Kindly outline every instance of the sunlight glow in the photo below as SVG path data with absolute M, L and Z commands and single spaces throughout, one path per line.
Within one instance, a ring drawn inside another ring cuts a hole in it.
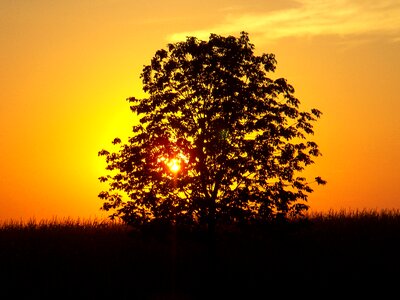
M 176 173 L 181 169 L 181 162 L 178 158 L 174 158 L 170 160 L 166 163 L 168 167 L 171 171 L 171 172 Z
M 182 153 L 178 153 L 178 154 L 172 157 L 173 158 L 161 157 L 158 160 L 159 164 L 160 162 L 164 164 L 171 172 L 176 174 L 177 173 L 182 170 L 183 164 L 185 164 L 189 162 L 188 157 L 186 156 Z

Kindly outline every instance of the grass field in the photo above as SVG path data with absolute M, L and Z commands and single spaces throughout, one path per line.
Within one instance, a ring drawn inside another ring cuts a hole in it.
M 122 224 L 96 220 L 59 220 L 19 222 L 8 222 L 0 225 L 0 299 L 279 299 L 286 299 L 290 296 L 316 296 L 321 299 L 326 299 L 330 296 L 361 299 L 365 295 L 378 295 L 378 299 L 391 299 L 384 295 L 398 295 L 400 288 L 400 211 L 342 211 L 322 214 L 309 214 L 305 220 L 292 220 L 283 224 L 274 224 L 237 230 L 224 230 L 217 234 L 215 246 L 211 252 L 206 236 L 201 233 L 175 232 L 165 235 L 153 233 L 141 234 Z

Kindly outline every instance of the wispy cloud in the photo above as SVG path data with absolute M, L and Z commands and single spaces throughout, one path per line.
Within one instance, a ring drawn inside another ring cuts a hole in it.
M 386 34 L 394 39 L 400 39 L 400 0 L 338 0 L 334 1 L 328 0 L 299 0 L 297 6 L 259 13 L 245 11 L 247 8 L 221 11 L 221 21 L 216 25 L 189 32 L 180 32 L 170 35 L 167 39 L 174 41 L 183 40 L 188 36 L 195 36 L 202 39 L 207 39 L 210 33 L 223 34 L 235 34 L 243 30 L 253 34 L 262 35 L 263 39 L 276 40 L 287 37 L 313 36 L 334 34 L 344 36 L 348 35 L 377 34 Z

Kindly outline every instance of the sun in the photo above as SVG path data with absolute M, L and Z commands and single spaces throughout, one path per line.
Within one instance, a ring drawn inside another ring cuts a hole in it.
M 179 159 L 175 158 L 172 159 L 167 162 L 167 165 L 171 172 L 175 173 L 179 172 L 179 171 L 181 168 L 181 161 Z
M 157 163 L 161 163 L 172 173 L 176 174 L 181 171 L 184 167 L 189 161 L 188 157 L 181 152 L 177 153 L 171 157 L 161 156 L 158 158 Z

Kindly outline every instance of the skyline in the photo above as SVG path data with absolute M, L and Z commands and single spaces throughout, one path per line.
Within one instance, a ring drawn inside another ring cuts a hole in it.
M 210 33 L 239 36 L 240 31 L 247 31 L 257 53 L 272 53 L 276 55 L 277 69 L 273 78 L 284 77 L 294 86 L 302 108 L 319 108 L 324 115 L 315 123 L 315 139 L 323 155 L 304 173 L 310 178 L 316 173 L 328 181 L 327 186 L 317 186 L 309 198 L 310 209 L 315 211 L 334 209 L 400 209 L 399 169 L 400 123 L 398 119 L 400 84 L 400 1 L 394 1 L 289 1 L 260 3 L 256 1 L 208 1 L 200 3 L 186 1 L 154 2 L 117 0 L 76 2 L 40 0 L 28 3 L 5 1 L 0 4 L 0 131 L 0 220 L 13 219 L 64 217 L 88 217 L 107 214 L 98 211 L 103 202 L 96 196 L 105 187 L 97 181 L 105 172 L 105 164 L 96 152 L 111 148 L 111 142 L 116 136 L 125 141 L 135 120 L 126 98 L 144 96 L 140 76 L 143 65 L 148 64 L 156 51 L 189 35 L 207 40 Z

